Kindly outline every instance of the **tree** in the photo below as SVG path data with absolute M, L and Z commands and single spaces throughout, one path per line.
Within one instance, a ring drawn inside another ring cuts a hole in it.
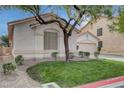
M 2 45 L 5 47 L 9 47 L 9 42 L 8 35 L 4 35 L 0 37 L 1 41 L 2 41 Z
M 121 33 L 124 33 L 124 6 L 120 6 L 119 9 L 118 14 L 119 12 L 119 15 L 116 22 L 113 23 L 115 31 L 117 31 Z
M 84 5 L 80 6 L 76 5 L 68 6 L 70 5 L 66 6 L 46 6 L 49 8 L 57 7 L 55 8 L 56 10 L 63 9 L 65 10 L 67 15 L 68 15 L 68 18 L 66 19 L 59 16 L 56 16 L 56 19 L 49 20 L 47 21 L 43 19 L 40 15 L 42 14 L 41 10 L 43 9 L 43 6 L 35 5 L 30 5 L 32 6 L 26 5 L 21 5 L 19 6 L 4 6 L 4 8 L 10 7 L 19 9 L 24 11 L 25 12 L 29 12 L 34 15 L 34 16 L 37 22 L 38 21 L 40 25 L 44 24 L 45 25 L 53 23 L 57 23 L 62 30 L 63 32 L 64 38 L 65 52 L 66 62 L 70 61 L 69 60 L 69 41 L 68 41 L 74 29 L 77 25 L 81 25 L 82 21 L 84 21 L 88 19 L 93 20 L 102 15 L 112 16 L 112 6 L 94 6 L 86 5 L 86 6 Z M 56 13 L 52 10 L 52 8 L 50 12 L 54 12 L 55 15 Z M 64 21 L 65 25 L 63 27 L 63 23 Z M 70 25 L 71 23 L 71 27 Z
M 111 32 L 112 31 L 122 33 L 124 33 L 124 6 L 119 6 L 117 10 L 119 10 L 115 12 L 117 12 L 116 18 L 115 16 L 113 20 L 112 19 L 112 24 L 110 24 L 108 25 Z

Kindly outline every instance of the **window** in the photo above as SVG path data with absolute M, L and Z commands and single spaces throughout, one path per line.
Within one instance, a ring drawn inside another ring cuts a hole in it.
M 103 47 L 103 42 L 101 41 L 98 42 L 98 47 Z
M 97 36 L 102 36 L 102 32 L 103 30 L 104 29 L 100 28 L 98 29 L 97 30 Z
M 47 50 L 57 50 L 58 46 L 58 36 L 56 32 L 44 32 L 44 49 Z

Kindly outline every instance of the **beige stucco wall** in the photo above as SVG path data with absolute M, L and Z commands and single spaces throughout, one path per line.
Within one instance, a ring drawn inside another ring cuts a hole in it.
M 0 44 L 0 56 L 4 55 L 3 54 L 2 48 L 2 44 Z
M 56 23 L 54 23 L 47 25 L 40 25 L 35 28 L 37 29 L 31 29 L 29 26 L 29 25 L 34 22 L 33 21 L 22 23 L 15 25 L 14 32 L 14 36 L 13 51 L 13 55 L 15 56 L 20 54 L 24 56 L 25 57 L 36 57 L 40 58 L 45 57 L 49 57 L 53 51 L 58 51 L 60 54 L 60 56 L 64 56 L 64 48 L 63 33 L 62 31 Z M 52 32 L 50 31 L 57 32 L 58 34 L 58 50 L 44 50 L 44 33 L 45 31 L 49 31 Z M 73 33 L 71 37 L 69 39 L 69 43 L 70 51 L 75 52 L 76 52 L 76 44 L 77 44 L 76 40 L 77 36 L 75 31 L 73 31 Z
M 92 55 L 96 50 L 97 52 L 97 45 L 98 39 L 97 39 L 93 36 L 87 32 L 88 33 L 85 33 L 81 35 L 77 38 L 77 43 L 79 47 L 78 51 L 90 52 Z
M 97 43 L 98 39 L 97 39 L 90 34 L 89 33 L 85 33 L 81 35 L 78 35 L 77 42 L 86 42 Z
M 108 17 L 101 17 L 101 18 L 91 24 L 87 26 L 83 29 L 82 28 L 82 32 L 86 31 L 90 31 L 92 33 L 97 36 L 97 29 L 99 28 L 103 28 L 103 34 L 102 36 L 98 36 L 98 39 L 99 37 L 102 42 L 103 40 L 103 44 L 102 53 L 113 53 L 113 54 L 115 53 L 120 54 L 124 54 L 124 34 L 121 33 L 121 34 L 117 32 L 110 32 L 109 27 L 108 29 L 108 24 L 111 24 L 112 20 L 116 20 L 114 19 L 110 20 L 106 18 Z

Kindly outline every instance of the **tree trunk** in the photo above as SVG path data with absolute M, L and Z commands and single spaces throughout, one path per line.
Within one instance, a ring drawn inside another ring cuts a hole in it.
M 65 32 L 64 35 L 64 40 L 65 52 L 65 58 L 66 62 L 69 62 L 69 47 L 68 40 L 69 38 L 67 34 Z

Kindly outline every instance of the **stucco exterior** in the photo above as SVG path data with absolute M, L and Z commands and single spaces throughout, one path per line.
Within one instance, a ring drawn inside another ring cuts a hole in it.
M 30 58 L 34 57 L 37 58 L 50 57 L 52 52 L 56 51 L 59 52 L 59 56 L 63 56 L 65 55 L 64 52 L 65 47 L 64 49 L 63 33 L 62 31 L 56 23 L 54 23 L 46 25 L 38 25 L 33 28 L 32 29 L 29 25 L 33 23 L 37 23 L 36 22 L 35 20 L 30 20 L 32 21 L 22 22 L 15 25 L 14 26 L 13 40 L 12 53 L 15 56 L 19 55 L 23 55 L 26 58 Z M 58 49 L 56 50 L 44 50 L 44 32 L 56 32 L 58 36 Z M 76 48 L 77 42 L 76 43 L 77 36 L 76 31 L 73 31 L 72 35 L 69 39 L 69 47 L 71 52 L 76 52 Z M 49 17 L 45 18 L 48 19 L 49 19 Z
M 97 51 L 97 42 L 100 40 L 91 33 L 87 31 L 88 32 L 85 32 L 81 34 L 79 34 L 77 39 L 77 43 L 79 47 L 78 51 L 90 52 L 92 54 Z
M 3 54 L 2 48 L 3 50 L 1 43 L 0 45 L 0 56 L 4 55 Z
M 103 16 L 103 17 L 98 18 L 97 20 L 92 22 L 88 24 L 83 28 L 81 30 L 80 34 L 85 32 L 87 31 L 91 32 L 91 33 L 99 38 L 101 42 L 102 40 L 103 44 L 103 45 L 101 53 L 105 53 L 116 54 L 120 54 L 124 55 L 124 35 L 123 33 L 119 33 L 114 31 L 110 31 L 109 27 L 107 26 L 109 25 L 114 21 L 116 21 L 116 18 L 111 19 L 111 20 L 106 17 Z M 103 29 L 103 33 L 102 36 L 97 36 L 97 31 L 98 28 L 102 28 Z

